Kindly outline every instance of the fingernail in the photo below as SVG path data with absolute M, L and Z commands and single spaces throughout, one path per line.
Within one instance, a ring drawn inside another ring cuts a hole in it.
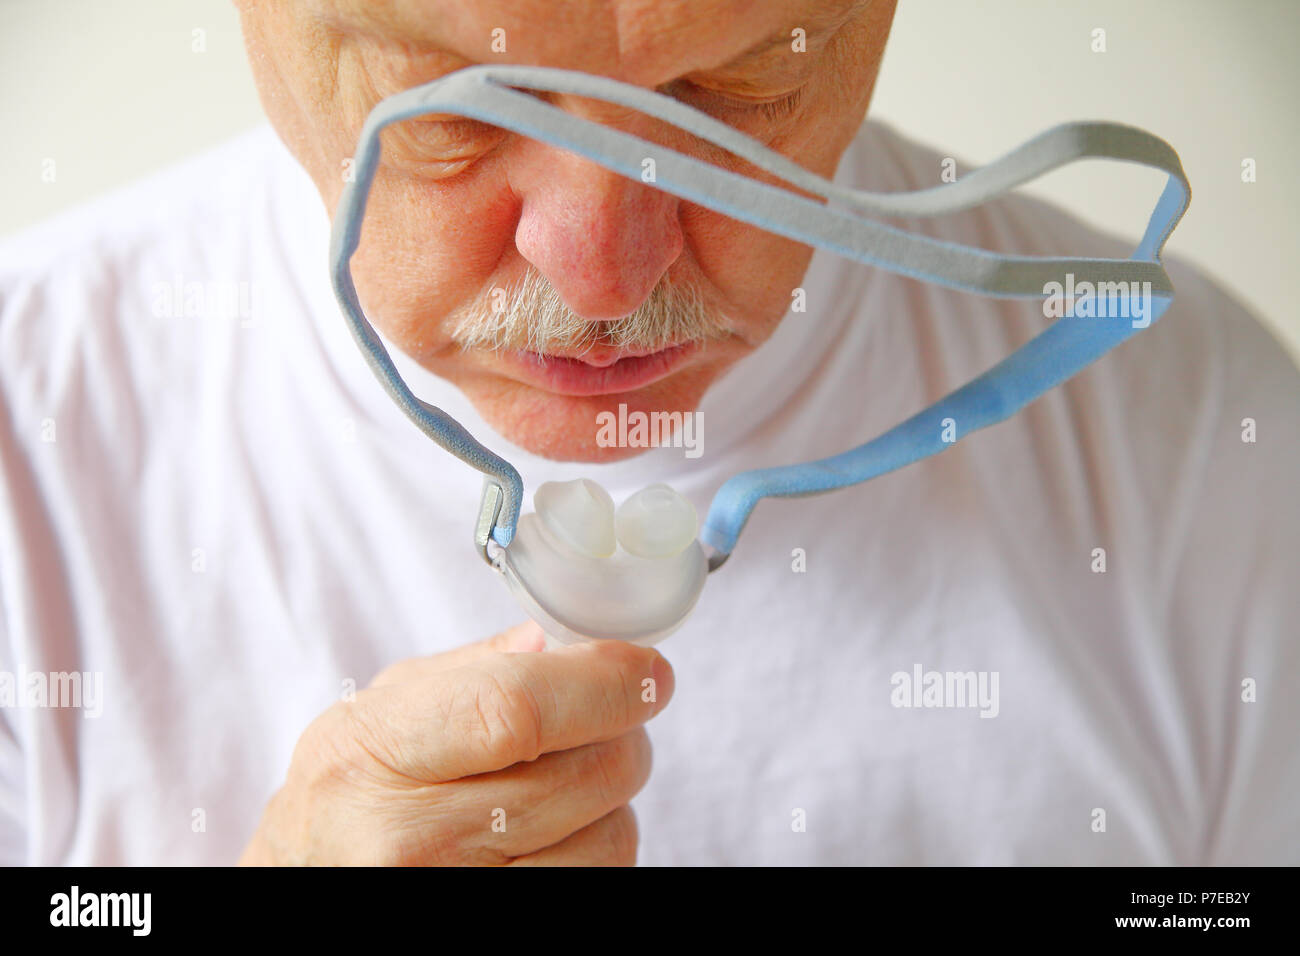
M 675 686 L 675 680 L 671 666 L 661 654 L 656 653 L 651 668 L 652 677 L 655 683 L 655 714 L 661 711 L 671 697 Z

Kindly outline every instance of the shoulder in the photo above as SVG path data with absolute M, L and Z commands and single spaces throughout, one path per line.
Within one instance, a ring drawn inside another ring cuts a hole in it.
M 281 149 L 270 127 L 263 124 L 216 147 L 0 240 L 0 282 L 6 291 L 18 284 L 33 284 L 71 271 L 78 275 L 124 268 L 146 256 L 174 249 L 181 252 L 194 249 L 217 230 L 237 199 L 243 203 L 264 190 L 276 172 L 276 152 Z
M 241 135 L 216 148 L 0 241 L 0 403 L 48 415 L 93 388 L 95 401 L 110 402 L 124 377 L 149 378 L 166 366 L 150 364 L 165 358 L 177 322 L 193 312 L 238 306 L 240 262 L 250 257 L 259 217 L 267 217 L 281 163 L 276 151 L 282 148 L 265 125 Z
M 1290 355 L 1252 312 L 1204 268 L 1174 253 L 1163 259 L 1176 291 L 1171 308 L 1154 323 L 966 449 L 966 455 L 984 450 L 999 461 L 1023 461 L 1021 485 L 1006 480 L 988 490 L 989 495 L 1011 494 L 1003 484 L 1054 505 L 1043 521 L 1058 521 L 1062 510 L 1074 516 L 1063 532 L 1112 541 L 1128 553 L 1128 565 L 1156 618 L 1217 603 L 1229 607 L 1230 583 L 1265 551 L 1271 562 L 1252 581 L 1237 581 L 1279 612 L 1293 589 L 1278 580 L 1269 588 L 1262 583 L 1300 568 L 1300 511 L 1293 499 L 1300 482 L 1300 373 Z M 934 366 L 927 402 L 981 373 L 1052 324 L 1036 303 L 982 298 L 899 279 L 890 286 L 903 290 L 891 313 L 871 318 L 895 332 L 885 341 L 920 353 L 917 375 Z M 1128 258 L 1137 242 L 1095 228 L 1050 202 L 1017 193 L 954 215 L 896 222 L 907 231 L 1007 254 Z M 869 188 L 919 189 L 938 183 L 940 153 L 879 126 L 863 131 L 842 173 Z M 1223 619 L 1222 628 L 1262 636 L 1261 629 Z

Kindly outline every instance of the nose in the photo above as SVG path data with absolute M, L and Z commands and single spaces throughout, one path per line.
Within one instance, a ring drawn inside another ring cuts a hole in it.
M 547 278 L 568 307 L 585 319 L 596 321 L 618 319 L 639 307 L 682 251 L 684 243 L 679 220 L 679 199 L 642 182 L 628 179 L 576 154 L 535 142 L 525 158 L 526 168 L 512 171 L 512 183 L 521 200 L 515 239 L 518 252 Z

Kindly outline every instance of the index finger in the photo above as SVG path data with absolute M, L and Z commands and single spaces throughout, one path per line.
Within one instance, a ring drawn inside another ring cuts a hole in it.
M 484 640 L 457 647 L 437 654 L 401 660 L 385 668 L 370 682 L 369 687 L 379 687 L 416 679 L 496 654 L 543 650 L 544 636 L 541 626 L 529 619 Z
M 417 780 L 433 783 L 494 771 L 549 753 L 618 737 L 655 716 L 668 702 L 675 686 L 672 668 L 658 651 L 618 641 L 599 641 L 549 651 L 493 655 L 397 685 L 359 694 L 351 707 L 368 750 L 393 769 Z

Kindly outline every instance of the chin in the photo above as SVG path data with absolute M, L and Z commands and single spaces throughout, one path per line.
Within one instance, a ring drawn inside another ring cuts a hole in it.
M 622 429 L 632 440 L 622 444 L 607 440 L 619 431 L 615 423 L 621 421 L 668 421 L 664 414 L 684 416 L 695 412 L 710 384 L 715 380 L 722 369 L 691 369 L 651 386 L 631 392 L 581 397 L 553 393 L 511 381 L 478 386 L 465 382 L 462 389 L 480 414 L 504 439 L 536 456 L 562 462 L 611 463 L 637 457 L 653 446 L 635 439 L 635 429 Z

